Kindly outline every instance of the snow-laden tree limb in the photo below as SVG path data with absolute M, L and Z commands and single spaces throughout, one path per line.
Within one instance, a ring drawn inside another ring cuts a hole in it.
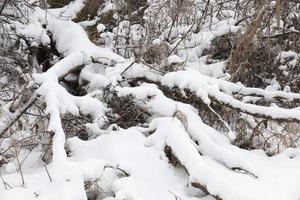
M 274 106 L 270 107 L 260 106 L 242 102 L 242 101 L 236 99 L 230 95 L 225 93 L 226 91 L 230 93 L 233 92 L 239 92 L 238 86 L 224 81 L 220 81 L 216 79 L 206 77 L 198 72 L 194 71 L 180 71 L 166 74 L 162 79 L 161 84 L 167 86 L 172 87 L 176 86 L 182 89 L 188 89 L 193 92 L 206 103 L 209 104 L 213 100 L 218 102 L 233 109 L 259 117 L 272 119 L 294 121 L 300 121 L 300 111 L 296 109 L 287 109 Z M 256 93 L 259 95 L 262 95 L 267 98 L 273 98 L 277 96 L 284 98 L 293 99 L 299 99 L 299 94 L 292 93 L 278 92 L 276 91 L 272 92 L 264 91 L 260 89 L 249 89 L 244 87 L 240 87 L 240 90 L 244 95 Z

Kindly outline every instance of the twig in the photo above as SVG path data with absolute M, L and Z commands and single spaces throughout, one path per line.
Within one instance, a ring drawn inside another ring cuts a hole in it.
M 4 185 L 5 189 L 8 189 L 7 186 L 11 189 L 13 188 L 5 181 L 1 175 L 0 176 L 0 177 Z
M 16 147 L 14 148 L 15 150 L 16 157 L 18 165 L 18 166 L 20 173 L 22 181 L 22 185 L 26 185 L 25 184 L 23 173 L 21 167 L 21 165 L 19 160 L 18 153 Z
M 5 7 L 8 2 L 8 0 L 5 0 L 2 5 L 1 9 L 0 10 L 0 15 L 1 15 Z
M 122 172 L 127 176 L 129 176 L 129 173 L 124 170 L 119 168 L 120 167 L 106 166 L 105 165 L 104 170 L 107 168 L 116 169 Z
M 14 124 L 15 123 L 16 123 L 25 112 L 26 114 L 26 112 L 35 102 L 36 101 L 40 98 L 39 97 L 41 96 L 36 93 L 34 93 L 32 97 L 30 99 L 20 110 L 16 111 L 16 113 L 13 118 L 8 124 L 1 132 L 0 134 L 0 138 L 3 137 L 7 130 L 8 131 Z
M 213 112 L 211 113 L 214 113 L 223 124 L 226 128 L 228 131 L 229 132 L 233 133 L 233 132 L 230 127 L 228 123 L 224 120 L 222 118 L 209 104 L 206 104 L 208 108 Z M 228 133 L 228 136 L 231 141 L 232 139 L 232 137 L 231 139 L 229 134 L 231 133 Z
M 199 30 L 199 27 L 207 13 L 210 2 L 210 0 L 208 0 L 206 4 L 205 9 L 199 21 L 195 20 L 197 21 L 194 21 L 190 28 L 188 30 L 179 41 L 173 48 L 169 53 L 168 55 L 170 55 L 174 52 L 177 47 L 187 36 L 189 32 L 193 29 L 194 25 L 198 22 L 197 30 Z
M 208 190 L 206 186 L 201 184 L 202 183 L 197 182 L 193 182 L 190 184 L 194 187 L 199 189 L 204 192 L 204 193 L 213 197 L 217 200 L 224 200 L 221 198 L 217 195 L 212 195 Z
M 46 165 L 44 165 L 45 170 L 47 174 L 50 181 L 51 183 L 52 181 L 52 179 Z
M 152 66 L 142 61 L 140 62 L 142 63 L 151 69 L 152 69 L 162 74 L 163 76 L 165 73 L 165 72 L 155 68 L 155 67 Z
M 171 191 L 169 189 L 169 193 L 171 193 L 175 198 L 175 200 L 184 200 L 181 198 L 177 195 Z
M 144 56 L 147 51 L 145 51 L 145 52 L 139 55 L 137 59 L 136 59 L 127 67 L 121 72 L 121 76 L 129 69 L 134 65 L 132 64 L 134 64 L 139 61 L 140 61 L 140 59 Z

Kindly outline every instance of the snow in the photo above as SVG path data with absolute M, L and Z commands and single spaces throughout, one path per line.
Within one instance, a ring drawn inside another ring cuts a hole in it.
M 300 150 L 290 148 L 270 158 L 261 150 L 246 151 L 231 144 L 236 137 L 226 122 L 220 119 L 228 130 L 222 132 L 214 129 L 203 122 L 196 109 L 191 105 L 166 97 L 158 86 L 177 87 L 182 90 L 189 89 L 211 109 L 210 105 L 213 99 L 224 105 L 238 109 L 242 113 L 258 114 L 276 119 L 287 119 L 300 120 L 300 108 L 290 109 L 277 107 L 275 103 L 268 107 L 248 103 L 264 98 L 271 100 L 279 98 L 289 101 L 300 99 L 300 94 L 291 92 L 287 86 L 282 90 L 275 78 L 266 89 L 246 87 L 239 83 L 228 82 L 228 75 L 224 73 L 226 61 L 206 65 L 206 57 L 199 58 L 203 50 L 209 46 L 212 39 L 230 31 L 237 31 L 239 27 L 232 26 L 235 22 L 232 11 L 226 10 L 221 13 L 224 19 L 202 29 L 199 33 L 191 33 L 184 45 L 180 43 L 178 52 L 166 58 L 168 64 L 182 64 L 186 61 L 186 70 L 166 73 L 164 74 L 132 59 L 126 59 L 107 48 L 101 48 L 91 42 L 83 28 L 97 23 L 97 19 L 79 24 L 71 21 L 84 5 L 85 0 L 77 0 L 62 8 L 44 11 L 38 8 L 31 12 L 32 17 L 27 25 L 18 24 L 17 32 L 30 40 L 33 45 L 48 45 L 50 41 L 47 31 L 51 33 L 57 49 L 62 56 L 52 67 L 45 72 L 33 75 L 33 82 L 40 86 L 34 95 L 40 96 L 46 106 L 46 112 L 49 116 L 48 130 L 53 136 L 52 152 L 53 156 L 51 163 L 45 164 L 41 159 L 42 151 L 41 146 L 31 150 L 19 150 L 17 159 L 0 168 L 1 177 L 0 200 L 20 199 L 31 200 L 35 199 L 50 200 L 58 199 L 71 200 L 88 200 L 84 184 L 90 182 L 99 184 L 104 194 L 103 199 L 110 200 L 171 200 L 175 199 L 194 200 L 214 200 L 214 196 L 226 200 L 259 200 L 263 199 L 282 200 L 298 200 L 300 195 Z M 151 114 L 145 124 L 124 129 L 114 124 L 107 125 L 108 119 L 106 115 L 110 110 L 102 100 L 104 91 L 109 85 L 119 97 L 131 96 Z M 84 125 L 91 139 L 85 142 L 76 137 L 66 139 L 66 134 L 62 127 L 61 115 L 89 116 L 90 122 Z M 60 83 L 61 79 L 67 76 L 68 80 L 74 80 L 73 72 L 80 69 L 79 84 L 86 83 L 87 94 L 83 96 L 74 96 Z M 142 39 L 143 30 L 139 25 L 130 26 L 130 21 L 123 21 L 119 24 L 122 37 L 131 34 L 134 43 Z M 282 64 L 279 68 L 284 71 L 287 67 L 295 67 L 299 57 L 296 52 L 281 52 L 276 59 Z M 177 44 L 178 37 L 183 35 L 190 27 L 184 26 L 170 32 L 170 37 L 175 39 L 170 48 Z M 171 164 L 165 152 L 167 145 L 180 163 L 177 167 Z M 146 78 L 150 83 L 144 83 L 132 88 L 126 81 L 135 78 Z M 106 1 L 103 9 L 99 10 L 99 16 L 117 8 L 111 1 Z M 113 33 L 105 32 L 106 26 L 98 23 L 97 30 L 103 36 L 112 38 Z M 1 150 L 9 148 L 12 143 L 12 137 L 1 142 Z M 25 130 L 15 137 L 23 138 L 28 136 Z M 152 45 L 160 44 L 163 39 L 154 39 Z M 236 99 L 234 95 L 242 95 L 242 101 Z M 202 191 L 196 188 L 197 184 L 206 189 Z M 256 122 L 250 117 L 249 122 Z M 22 163 L 19 167 L 18 160 Z
M 124 61 L 124 59 L 111 51 L 97 46 L 90 41 L 86 33 L 81 26 L 71 21 L 62 21 L 56 20 L 49 22 L 48 28 L 53 34 L 53 38 L 56 42 L 56 44 L 58 51 L 63 53 L 64 55 L 68 55 L 77 52 L 84 52 L 89 58 L 92 57 L 97 60 L 106 63 L 111 62 L 111 60 L 116 62 L 120 62 Z
M 212 194 L 220 195 L 223 199 L 259 199 L 263 198 L 270 199 L 280 199 L 284 198 L 285 194 L 290 194 L 290 197 L 296 197 L 298 193 L 296 188 L 284 187 L 284 185 L 278 185 L 273 182 L 271 177 L 276 177 L 275 180 L 281 180 L 282 184 L 289 179 L 280 175 L 284 170 L 279 167 L 273 171 L 266 172 L 262 166 L 262 165 L 254 166 L 258 169 L 259 177 L 257 180 L 251 176 L 233 172 L 212 161 L 209 157 L 200 157 L 197 151 L 191 145 L 183 144 L 191 141 L 189 139 L 176 119 L 157 119 L 150 124 L 156 126 L 156 131 L 153 135 L 153 137 L 159 137 L 155 134 L 163 134 L 163 137 L 168 137 L 166 140 L 167 144 L 173 147 L 174 152 L 187 169 L 190 175 L 190 181 L 198 181 L 204 183 Z M 256 157 L 250 153 L 247 156 L 251 164 L 253 157 L 256 159 L 263 159 L 258 156 Z M 288 193 L 282 193 L 274 188 L 282 188 Z M 155 142 L 162 141 L 161 138 L 156 138 Z M 268 163 L 264 163 L 266 167 L 273 162 Z M 256 191 L 255 193 L 249 194 L 249 191 Z M 244 184 L 241 185 L 237 184 L 240 182 Z M 293 172 L 289 171 L 293 174 L 296 172 L 292 170 Z M 299 171 L 295 173 L 299 176 Z M 281 159 L 277 157 L 278 161 Z M 298 181 L 295 182 L 296 186 Z M 186 148 L 188 146 L 191 148 Z M 217 169 L 219 170 L 212 170 Z
M 96 25 L 99 20 L 99 18 L 98 17 L 94 17 L 96 18 L 92 20 L 88 20 L 77 23 L 83 28 L 86 29 L 88 27 L 90 27 Z
M 149 110 L 162 116 L 172 117 L 176 111 L 180 111 L 186 118 L 186 127 L 187 131 L 193 139 L 199 143 L 199 149 L 202 153 L 210 156 L 221 162 L 226 164 L 231 167 L 238 167 L 246 169 L 252 171 L 252 167 L 243 164 L 244 163 L 248 163 L 240 157 L 233 154 L 234 153 L 225 149 L 218 145 L 229 145 L 229 141 L 226 137 L 221 137 L 220 133 L 214 130 L 208 126 L 204 124 L 193 107 L 179 102 L 175 102 L 172 100 L 164 96 L 161 91 L 151 85 L 144 84 L 142 86 L 134 88 L 116 88 L 119 92 L 118 95 L 123 96 L 129 95 L 129 94 L 133 95 L 138 99 L 144 102 L 147 102 L 147 107 L 149 107 Z M 154 97 L 148 102 L 145 100 L 150 96 Z M 239 166 L 242 163 L 243 166 Z M 202 133 L 204 130 L 205 134 Z
M 24 36 L 30 40 L 33 45 L 35 44 L 36 46 L 39 44 L 46 45 L 50 43 L 50 39 L 46 33 L 45 29 L 43 29 L 41 25 L 36 19 L 32 19 L 32 22 L 25 27 L 23 27 L 20 25 L 18 25 L 17 31 L 19 34 Z
M 104 3 L 104 8 L 100 10 L 98 14 L 101 15 L 109 12 L 115 10 L 115 5 L 109 1 L 108 1 Z
M 209 96 L 212 97 L 222 103 L 233 107 L 238 109 L 243 112 L 268 116 L 272 118 L 288 118 L 300 120 L 300 115 L 299 110 L 295 109 L 288 109 L 276 107 L 267 107 L 259 106 L 251 104 L 244 103 L 235 99 L 235 98 L 220 91 L 222 91 L 231 94 L 235 92 L 242 94 L 249 95 L 252 93 L 259 95 L 260 94 L 264 96 L 268 99 L 271 99 L 277 96 L 280 97 L 288 99 L 286 100 L 297 99 L 300 97 L 299 94 L 293 93 L 289 93 L 278 91 L 257 89 L 255 88 L 249 88 L 237 85 L 233 83 L 222 80 L 207 77 L 194 70 L 191 69 L 186 71 L 172 72 L 167 74 L 163 77 L 161 81 L 163 85 L 170 87 L 177 86 L 180 88 L 187 88 L 194 92 L 197 96 L 201 98 L 205 103 L 210 104 L 210 100 Z
M 192 143 L 179 120 L 170 118 L 157 118 L 151 122 L 149 129 L 154 128 L 155 132 L 148 138 L 142 133 L 134 129 L 114 131 L 107 135 L 103 135 L 93 140 L 87 141 L 83 141 L 76 138 L 69 139 L 68 144 L 72 153 L 72 168 L 68 168 L 69 172 L 64 176 L 69 177 L 69 182 L 57 182 L 45 183 L 41 187 L 41 181 L 47 182 L 47 178 L 46 174 L 42 172 L 26 175 L 25 180 L 27 180 L 27 189 L 21 187 L 16 189 L 8 190 L 0 194 L 2 199 L 11 199 L 17 194 L 28 199 L 36 199 L 32 191 L 36 191 L 41 199 L 53 199 L 63 197 L 67 199 L 86 199 L 82 195 L 83 193 L 78 184 L 82 179 L 89 180 L 100 176 L 100 173 L 103 166 L 110 163 L 102 160 L 106 160 L 119 164 L 117 165 L 131 175 L 128 177 L 122 177 L 106 184 L 111 184 L 110 188 L 115 192 L 115 199 L 129 198 L 138 199 L 175 199 L 170 190 L 183 199 L 199 199 L 199 197 L 193 197 L 192 193 L 186 185 L 191 181 L 201 181 L 207 184 L 209 191 L 213 192 L 216 187 L 224 199 L 258 199 L 262 198 L 271 199 L 295 199 L 299 193 L 298 189 L 300 174 L 299 169 L 299 156 L 290 159 L 285 152 L 270 159 L 270 158 L 258 152 L 250 152 L 244 151 L 244 155 L 249 163 L 254 163 L 257 170 L 258 180 L 246 174 L 240 174 L 229 170 L 216 163 L 205 156 L 201 157 L 196 148 L 192 145 L 185 146 L 185 143 Z M 164 146 L 162 138 L 164 138 L 167 144 L 173 147 L 173 152 L 187 168 L 192 178 L 188 178 L 183 169 L 176 169 L 169 164 L 162 150 Z M 73 175 L 74 167 L 81 170 L 82 178 Z M 12 184 L 13 175 L 5 175 L 4 178 L 8 183 Z M 88 160 L 81 164 L 76 162 Z M 249 191 L 257 191 L 250 194 Z M 201 196 L 201 192 L 197 194 Z
M 119 164 L 119 166 L 131 175 L 120 179 L 113 183 L 113 187 L 117 199 L 125 196 L 134 199 L 173 199 L 174 197 L 168 191 L 175 191 L 178 196 L 184 199 L 190 199 L 187 188 L 184 186 L 189 182 L 184 172 L 179 171 L 168 164 L 164 154 L 162 154 L 164 145 L 163 140 L 172 147 L 175 154 L 186 167 L 191 176 L 190 181 L 196 181 L 200 180 L 205 183 L 212 192 L 217 188 L 221 191 L 223 199 L 258 199 L 262 198 L 271 199 L 281 199 L 287 197 L 291 200 L 299 194 L 297 187 L 291 186 L 299 184 L 296 177 L 289 176 L 293 174 L 299 178 L 300 174 L 297 168 L 300 164 L 295 160 L 289 160 L 285 155 L 281 154 L 271 159 L 264 155 L 244 151 L 244 155 L 250 163 L 255 162 L 257 171 L 259 178 L 255 179 L 249 175 L 236 173 L 225 168 L 206 157 L 201 157 L 196 149 L 193 145 L 186 145 L 183 143 L 192 143 L 183 128 L 179 120 L 170 118 L 157 118 L 151 122 L 149 129 L 154 128 L 155 132 L 148 138 L 134 129 L 122 130 L 112 132 L 108 135 L 103 135 L 94 140 L 86 142 L 74 138 L 69 140 L 69 144 L 76 159 L 97 158 L 111 160 Z M 285 181 L 289 181 L 289 187 L 285 187 Z M 283 170 L 287 167 L 294 170 Z M 255 193 L 249 194 L 249 191 L 256 191 Z M 231 189 L 236 187 L 236 191 Z M 272 170 L 268 167 L 272 166 Z
M 184 62 L 181 58 L 176 55 L 172 55 L 167 58 L 167 63 L 169 64 L 173 64 L 180 63 L 180 64 Z
M 101 22 L 100 24 L 98 24 L 96 28 L 98 29 L 96 30 L 100 33 L 102 32 L 106 29 L 105 24 L 104 26 Z
M 85 5 L 85 0 L 73 0 L 75 1 L 71 1 L 70 4 L 67 5 L 61 8 L 53 9 L 48 9 L 46 14 L 43 10 L 42 10 L 38 8 L 37 11 L 42 13 L 41 14 L 47 19 L 52 18 L 58 18 L 66 20 L 69 20 L 75 18 L 77 14 Z
M 224 74 L 226 63 L 226 61 L 223 61 L 207 65 L 205 63 L 207 59 L 207 56 L 205 56 L 200 59 L 199 60 L 198 62 L 188 63 L 188 68 L 193 69 L 200 72 L 202 74 L 210 77 L 217 78 L 222 78 L 222 77 L 226 78 L 226 74 Z
M 21 199 L 26 200 L 30 200 L 35 199 L 35 196 L 33 192 L 31 192 L 24 188 L 20 187 L 16 188 L 4 191 L 0 193 L 0 198 L 3 199 L 17 200 Z
M 208 191 L 212 194 L 218 195 L 225 199 L 237 200 L 242 199 L 257 200 L 262 198 L 267 199 L 296 199 L 299 195 L 298 187 L 300 178 L 300 173 L 298 169 L 300 165 L 299 154 L 284 152 L 275 157 L 270 158 L 258 152 L 243 151 L 231 145 L 228 139 L 220 137 L 220 133 L 202 123 L 195 111 L 191 106 L 178 103 L 166 98 L 154 85 L 143 85 L 137 88 L 119 88 L 119 95 L 133 94 L 139 99 L 146 99 L 149 95 L 154 97 L 148 104 L 153 112 L 159 113 L 163 117 L 152 120 L 148 129 L 133 128 L 126 130 L 111 131 L 107 134 L 101 135 L 94 140 L 84 141 L 74 138 L 68 139 L 68 145 L 71 151 L 71 157 L 63 169 L 64 173 L 63 177 L 50 183 L 42 169 L 38 172 L 30 173 L 25 175 L 26 189 L 13 184 L 14 176 L 19 178 L 18 173 L 3 176 L 5 181 L 17 188 L 5 190 L 0 194 L 2 199 L 17 199 L 19 194 L 24 199 L 35 199 L 35 191 L 40 199 L 55 199 L 59 198 L 70 199 L 86 199 L 85 193 L 83 189 L 83 180 L 92 180 L 102 176 L 101 169 L 113 162 L 128 173 L 129 177 L 114 178 L 110 181 L 104 182 L 107 193 L 114 192 L 115 196 L 109 199 L 174 199 L 173 192 L 182 199 L 201 199 L 202 192 L 191 192 L 190 186 L 191 182 L 199 182 L 207 187 Z M 166 144 L 172 147 L 173 152 L 189 172 L 189 176 L 181 169 L 175 168 L 169 164 L 162 149 Z M 171 117 L 177 108 L 187 116 L 188 124 L 187 131 L 179 119 Z M 252 175 L 234 172 L 219 163 L 225 164 L 229 167 L 241 167 L 256 175 L 255 179 Z M 155 131 L 148 137 L 144 135 L 151 130 Z M 53 177 L 55 171 L 49 166 L 50 173 Z M 191 138 L 200 142 L 198 147 Z M 200 156 L 199 151 L 204 155 Z M 248 191 L 256 191 L 251 193 Z
M 158 38 L 158 39 L 153 40 L 152 43 L 154 45 L 160 45 L 162 41 L 160 41 L 162 40 Z
M 284 52 L 280 52 L 277 56 L 275 60 L 276 61 L 281 63 L 282 64 L 286 64 L 291 67 L 295 67 L 299 59 L 299 57 L 297 53 L 293 51 L 282 51 Z
M 80 74 L 80 82 L 87 81 L 89 82 L 87 88 L 90 88 L 87 90 L 93 91 L 97 89 L 102 89 L 106 87 L 106 86 L 110 84 L 110 80 L 103 74 L 105 73 L 104 70 L 105 70 L 103 66 L 99 66 L 98 64 L 89 64 L 91 65 L 86 65 L 82 70 Z M 99 71 L 99 69 L 102 69 L 102 71 Z
M 69 141 L 71 148 L 77 159 L 87 158 L 86 156 L 93 158 L 103 158 L 107 160 L 112 160 L 120 165 L 120 167 L 131 175 L 114 181 L 112 187 L 116 195 L 115 199 L 121 199 L 125 197 L 135 199 L 174 199 L 174 196 L 168 191 L 173 191 L 179 196 L 185 199 L 192 199 L 185 194 L 185 187 L 186 179 L 183 172 L 175 169 L 169 164 L 163 154 L 155 149 L 145 146 L 146 138 L 143 134 L 133 130 L 122 130 L 110 133 L 109 135 L 104 135 L 90 142 L 84 142 L 74 138 Z M 94 149 L 92 153 L 90 152 L 90 148 Z
M 41 85 L 38 91 L 39 94 L 45 97 L 47 107 L 47 111 L 50 115 L 50 120 L 48 130 L 54 132 L 53 145 L 53 160 L 56 178 L 59 178 L 63 172 L 64 165 L 67 165 L 66 154 L 64 149 L 65 139 L 65 134 L 61 125 L 60 114 L 69 113 L 76 115 L 80 113 L 84 115 L 89 115 L 94 120 L 104 116 L 107 110 L 103 104 L 103 103 L 96 99 L 89 96 L 79 97 L 73 96 L 67 92 L 65 88 L 61 86 L 57 81 L 77 67 L 89 62 L 91 57 L 107 56 L 105 57 L 115 59 L 122 58 L 113 53 L 96 46 L 90 42 L 86 34 L 80 26 L 73 22 L 56 20 L 54 21 L 49 21 L 49 26 L 57 43 L 56 44 L 59 51 L 64 53 L 65 57 L 54 65 L 50 70 L 42 74 L 37 74 L 34 76 L 35 82 Z M 68 39 L 73 39 L 78 38 L 77 43 L 72 42 Z M 105 122 L 103 121 L 98 125 L 102 126 Z

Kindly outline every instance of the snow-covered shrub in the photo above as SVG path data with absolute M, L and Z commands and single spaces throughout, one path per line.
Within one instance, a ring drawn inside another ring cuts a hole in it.
M 1 36 L 0 63 L 1 92 L 0 97 L 0 199 L 45 199 L 84 200 L 88 199 L 123 200 L 183 199 L 254 200 L 268 199 L 277 200 L 295 200 L 299 198 L 299 150 L 300 94 L 292 92 L 294 88 L 283 84 L 284 77 L 278 77 L 279 70 L 284 75 L 297 68 L 299 56 L 298 47 L 285 41 L 276 41 L 277 35 L 285 36 L 285 28 L 297 34 L 291 27 L 292 20 L 288 21 L 288 27 L 281 23 L 285 16 L 279 14 L 286 8 L 297 14 L 299 7 L 284 7 L 285 2 L 247 1 L 196 0 L 146 1 L 103 1 L 75 0 L 66 5 L 53 9 L 41 1 L 5 1 L 0 10 L 0 18 L 6 37 Z M 254 87 L 255 79 L 247 80 L 249 73 L 258 72 L 257 76 L 264 77 L 269 70 L 277 76 L 262 81 L 265 87 Z M 258 66 L 262 63 L 272 63 L 272 68 L 266 65 L 253 71 L 248 70 L 250 60 Z M 222 46 L 229 36 L 234 39 L 232 44 Z M 239 77 L 241 82 L 235 83 L 231 77 Z M 218 55 L 218 44 L 225 55 Z M 236 66 L 228 69 L 231 61 Z M 263 42 L 262 37 L 272 38 Z M 288 49 L 283 49 L 281 44 L 285 44 Z M 275 42 L 267 47 L 270 41 Z

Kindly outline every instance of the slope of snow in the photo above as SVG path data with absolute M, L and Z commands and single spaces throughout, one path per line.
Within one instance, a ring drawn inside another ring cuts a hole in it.
M 82 181 L 100 177 L 103 169 L 103 164 L 97 165 L 97 161 L 105 160 L 117 163 L 119 167 L 127 172 L 131 176 L 118 178 L 112 181 L 108 188 L 115 193 L 114 199 L 174 199 L 173 193 L 183 199 L 205 199 L 203 193 L 191 188 L 190 182 L 197 181 L 202 181 L 207 183 L 208 190 L 213 194 L 220 194 L 223 198 L 236 200 L 240 199 L 253 200 L 266 199 L 283 200 L 296 200 L 300 194 L 298 189 L 300 177 L 300 159 L 299 155 L 291 159 L 286 153 L 270 158 L 258 151 L 246 152 L 242 154 L 249 163 L 255 164 L 256 172 L 259 178 L 255 178 L 248 174 L 234 172 L 215 162 L 206 156 L 200 156 L 195 147 L 190 145 L 186 148 L 185 142 L 192 144 L 179 120 L 172 118 L 158 118 L 149 125 L 156 130 L 149 138 L 135 128 L 124 130 L 114 131 L 90 141 L 83 141 L 76 138 L 69 139 L 68 144 L 72 152 L 71 163 L 75 163 L 64 169 L 66 181 L 59 182 L 55 181 L 50 183 L 44 168 L 30 172 L 25 173 L 26 188 L 20 187 L 10 190 L 1 185 L 2 191 L 0 195 L 1 199 L 10 199 L 22 196 L 22 199 L 36 199 L 35 193 L 39 195 L 37 199 L 54 199 L 58 198 L 71 199 L 85 199 L 84 192 L 80 189 Z M 190 179 L 183 169 L 177 169 L 170 165 L 162 149 L 164 145 L 162 141 L 173 147 L 173 152 L 186 167 L 190 174 Z M 21 181 L 19 172 L 3 176 L 4 180 L 12 186 Z M 86 164 L 75 164 L 78 162 L 86 162 Z M 50 173 L 52 175 L 51 166 L 48 166 Z M 77 170 L 81 171 L 79 178 Z M 86 172 L 80 170 L 82 167 Z

